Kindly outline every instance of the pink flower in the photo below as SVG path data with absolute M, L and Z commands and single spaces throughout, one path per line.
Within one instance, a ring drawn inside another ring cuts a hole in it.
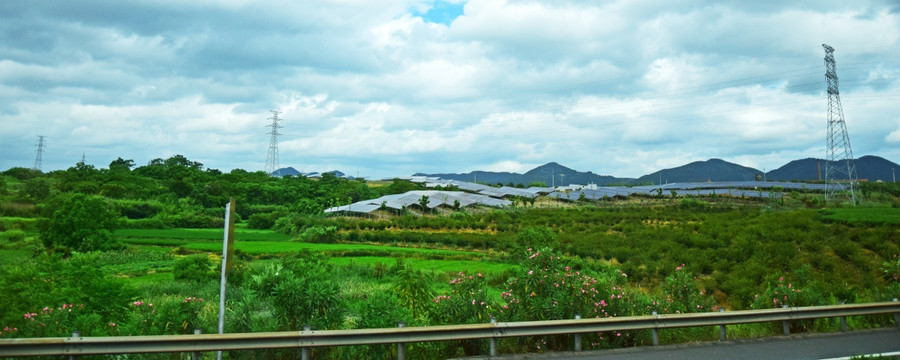
M 117 327 L 117 324 L 113 322 L 112 322 L 108 324 L 110 325 L 108 326 L 113 327 Z

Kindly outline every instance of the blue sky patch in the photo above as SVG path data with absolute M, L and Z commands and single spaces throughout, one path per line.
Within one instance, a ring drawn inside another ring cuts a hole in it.
M 449 26 L 454 20 L 463 14 L 463 8 L 466 2 L 452 3 L 445 1 L 437 0 L 427 12 L 419 15 L 423 20 L 427 22 L 444 24 Z

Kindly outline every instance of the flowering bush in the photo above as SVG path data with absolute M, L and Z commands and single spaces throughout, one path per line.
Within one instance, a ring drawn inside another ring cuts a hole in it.
M 190 334 L 197 328 L 209 330 L 213 329 L 213 320 L 218 312 L 216 304 L 208 304 L 203 298 L 191 297 L 165 296 L 154 301 L 135 301 L 130 304 L 131 311 L 126 319 L 119 323 L 109 322 L 110 332 L 122 335 L 147 335 L 170 334 Z
M 24 313 L 21 319 L 10 325 L 5 325 L 0 333 L 0 337 L 56 337 L 71 336 L 74 331 L 78 331 L 85 335 L 101 336 L 107 334 L 104 328 L 98 325 L 102 322 L 99 315 L 84 311 L 85 306 L 81 304 L 63 304 L 58 307 L 45 307 L 40 310 Z
M 438 296 L 433 299 L 435 319 L 441 324 L 460 324 L 483 323 L 488 322 L 494 311 L 487 297 L 485 290 L 485 279 L 481 273 L 468 275 L 464 272 L 460 272 L 457 277 L 450 281 L 451 291 Z
M 457 277 L 450 281 L 451 291 L 443 294 L 433 299 L 433 312 L 434 320 L 440 324 L 468 324 L 489 322 L 491 317 L 494 313 L 494 308 L 490 303 L 485 291 L 486 281 L 481 273 L 468 275 L 464 272 L 460 272 Z M 476 355 L 483 352 L 483 342 L 478 340 L 461 340 L 457 342 L 467 356 Z M 454 351 L 457 349 L 449 349 L 446 351 Z
M 814 306 L 825 305 L 829 302 L 823 292 L 820 284 L 809 279 L 810 269 L 809 265 L 805 265 L 795 271 L 793 275 L 793 280 L 787 279 L 783 276 L 779 276 L 777 282 L 771 281 L 763 293 L 755 295 L 751 308 L 758 309 L 788 307 Z M 813 328 L 815 320 L 807 320 L 803 321 L 791 321 L 791 331 L 806 331 Z
M 713 298 L 702 289 L 698 290 L 696 284 L 696 277 L 690 272 L 686 270 L 686 266 L 683 262 L 680 266 L 676 267 L 675 272 L 667 277 L 662 285 L 663 294 L 661 299 L 654 300 L 653 303 L 655 310 L 662 314 L 667 313 L 689 313 L 714 311 L 718 309 Z
M 544 248 L 536 251 L 530 248 L 531 253 L 524 261 L 520 275 L 507 281 L 507 289 L 501 295 L 504 302 L 497 307 L 502 319 L 510 321 L 526 321 L 571 319 L 578 315 L 595 318 L 636 315 L 645 312 L 647 300 L 626 289 L 627 275 L 620 270 L 609 267 L 598 273 L 590 270 L 576 270 L 585 264 L 563 256 L 549 248 Z M 567 336 L 549 336 L 530 339 L 521 339 L 520 344 L 534 344 L 532 350 L 540 351 L 565 349 L 568 343 Z M 596 338 L 591 342 L 596 346 L 610 346 L 630 344 L 634 341 L 634 333 L 615 332 L 611 334 L 596 334 Z
M 768 308 L 791 307 L 810 306 L 825 305 L 827 302 L 819 283 L 812 281 L 808 278 L 810 269 L 808 265 L 805 265 L 794 272 L 794 281 L 786 280 L 784 276 L 780 276 L 776 282 L 770 282 L 766 290 L 761 294 L 757 294 L 750 307 L 758 309 Z

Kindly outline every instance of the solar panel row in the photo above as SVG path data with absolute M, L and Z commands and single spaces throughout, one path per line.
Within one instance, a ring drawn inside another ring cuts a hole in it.
M 389 195 L 374 199 L 357 202 L 352 204 L 334 207 L 325 210 L 325 213 L 347 212 L 362 213 L 370 213 L 381 208 L 382 206 L 399 211 L 413 205 L 419 205 L 423 196 L 428 196 L 427 208 L 432 209 L 441 206 L 454 207 L 457 203 L 461 208 L 475 204 L 497 207 L 502 207 L 510 205 L 511 201 L 494 198 L 484 195 L 456 191 L 418 190 L 420 191 L 411 191 L 403 194 Z

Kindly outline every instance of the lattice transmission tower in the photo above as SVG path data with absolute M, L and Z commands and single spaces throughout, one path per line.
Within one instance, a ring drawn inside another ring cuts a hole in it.
M 270 135 L 270 140 L 267 157 L 264 171 L 268 174 L 273 176 L 279 164 L 279 159 L 278 142 L 277 138 L 280 134 L 277 130 L 283 127 L 278 122 L 282 120 L 278 116 L 281 112 L 273 110 L 269 110 L 273 116 L 268 119 L 273 121 L 271 124 L 266 126 L 271 128 L 269 133 L 266 134 Z
M 38 137 L 38 141 L 36 145 L 36 155 L 33 167 L 34 171 L 35 170 L 41 171 L 42 163 L 42 156 L 44 147 L 46 146 L 45 141 L 46 136 L 40 135 Z
M 826 44 L 822 44 L 826 54 L 824 60 L 825 64 L 828 100 L 826 148 L 825 177 L 826 186 L 825 202 L 835 202 L 843 198 L 848 199 L 852 204 L 856 204 L 856 186 L 857 176 L 851 147 L 841 104 L 838 87 L 838 77 L 836 73 L 836 64 L 833 54 L 834 48 Z

